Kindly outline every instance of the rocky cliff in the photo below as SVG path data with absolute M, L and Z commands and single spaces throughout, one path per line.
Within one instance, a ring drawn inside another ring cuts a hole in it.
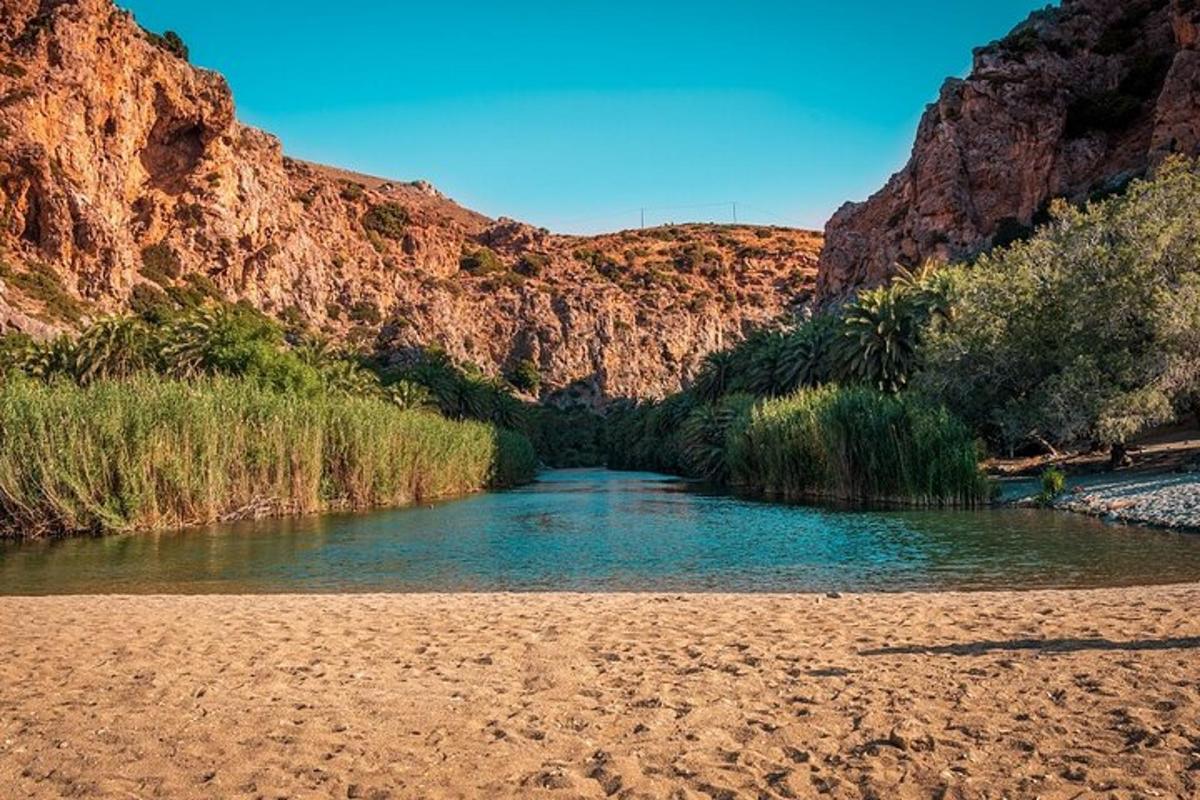
M 230 90 L 220 75 L 190 66 L 174 42 L 148 33 L 109 0 L 0 0 L 0 327 L 44 334 L 76 326 L 100 314 L 207 292 L 246 301 L 290 323 L 383 349 L 399 357 L 415 346 L 435 344 L 496 374 L 527 358 L 538 364 L 546 390 L 591 398 L 658 395 L 677 389 L 707 352 L 729 345 L 755 326 L 777 319 L 810 293 L 821 237 L 808 232 L 774 228 L 679 226 L 586 238 L 561 236 L 508 220 L 495 221 L 456 205 L 426 184 L 388 181 L 291 160 L 272 136 L 238 123 Z
M 1042 218 L 1051 199 L 1062 197 L 1077 201 L 1116 190 L 1171 153 L 1200 154 L 1200 11 L 1195 0 L 1067 0 L 1060 6 L 1037 12 L 1004 39 L 975 51 L 973 70 L 965 80 L 949 79 L 922 118 L 910 162 L 867 202 L 845 205 L 828 223 L 818 282 L 821 299 L 836 299 L 857 288 L 885 282 L 899 265 L 914 266 L 927 259 L 956 260 L 1023 235 Z

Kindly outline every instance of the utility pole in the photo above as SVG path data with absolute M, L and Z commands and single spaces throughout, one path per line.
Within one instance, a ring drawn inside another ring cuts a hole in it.
M 643 230 L 645 227 L 645 208 L 641 208 L 640 211 L 641 217 L 640 226 Z
M 733 223 L 736 225 L 738 221 L 737 214 L 737 203 L 736 201 L 732 203 L 733 217 Z

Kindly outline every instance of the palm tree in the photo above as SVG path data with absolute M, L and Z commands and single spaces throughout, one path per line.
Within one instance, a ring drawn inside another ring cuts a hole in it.
M 402 409 L 406 410 L 429 409 L 437 409 L 437 404 L 427 388 L 419 383 L 404 378 L 392 384 L 385 390 L 388 400 Z
M 171 321 L 162 333 L 160 341 L 160 358 L 166 372 L 174 377 L 188 379 L 193 378 L 208 371 L 210 367 L 210 350 L 223 321 L 223 306 L 204 305 Z
M 74 374 L 75 353 L 74 342 L 67 336 L 61 335 L 51 340 L 38 341 L 22 333 L 0 337 L 0 377 L 10 369 L 19 371 L 32 378 L 43 380 L 49 380 L 57 376 Z
M 74 369 L 76 378 L 81 385 L 86 385 L 98 380 L 127 378 L 137 372 L 150 368 L 154 365 L 155 357 L 152 333 L 144 322 L 137 318 L 126 316 L 113 316 L 99 320 L 87 328 L 79 339 L 74 349 Z
M 746 391 L 759 397 L 774 397 L 786 392 L 779 380 L 780 368 L 784 356 L 785 334 L 779 331 L 771 330 L 754 337 L 754 343 L 747 356 L 744 382 Z
M 840 320 L 831 314 L 822 314 L 806 322 L 785 337 L 776 369 L 776 383 L 782 395 L 802 388 L 814 388 L 832 380 L 836 371 L 836 358 L 835 347 L 840 331 Z
M 729 471 L 726 457 L 728 436 L 740 417 L 748 413 L 755 401 L 749 395 L 739 394 L 724 398 L 721 402 L 707 405 L 697 409 L 687 418 L 681 431 L 681 446 L 684 463 L 691 474 L 710 482 L 720 484 L 727 480 Z
M 377 396 L 381 389 L 380 382 L 376 374 L 347 358 L 336 358 L 328 361 L 317 369 L 327 389 L 331 392 L 360 397 Z
M 703 360 L 692 387 L 693 394 L 702 402 L 714 402 L 729 392 L 732 386 L 737 364 L 737 357 L 733 351 L 726 350 L 709 354 Z
M 913 295 L 900 287 L 889 286 L 863 292 L 845 308 L 843 317 L 842 360 L 844 375 L 885 392 L 897 393 L 906 386 L 916 364 L 918 342 L 925 315 Z

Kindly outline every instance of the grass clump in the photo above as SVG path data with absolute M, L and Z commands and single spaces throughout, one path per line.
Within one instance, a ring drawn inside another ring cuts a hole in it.
M 250 381 L 218 378 L 189 383 L 148 375 L 125 381 L 103 381 L 86 387 L 60 380 L 48 383 L 10 376 L 0 388 L 0 533 L 24 537 L 66 533 L 102 533 L 179 527 L 241 517 L 394 506 L 519 482 L 531 478 L 536 459 L 526 438 L 482 423 L 452 422 L 429 412 L 400 410 L 382 400 L 322 394 L 313 396 L 277 391 Z
M 1041 491 L 1034 499 L 1037 504 L 1043 506 L 1049 506 L 1065 492 L 1067 479 L 1065 473 L 1057 467 L 1048 467 L 1042 474 L 1040 479 Z
M 789 499 L 822 498 L 854 502 L 891 502 L 923 506 L 976 505 L 989 499 L 989 485 L 979 466 L 979 449 L 968 427 L 945 410 L 912 396 L 895 396 L 863 388 L 828 387 L 758 404 L 750 413 L 744 428 L 731 434 L 728 457 L 731 484 L 762 493 Z

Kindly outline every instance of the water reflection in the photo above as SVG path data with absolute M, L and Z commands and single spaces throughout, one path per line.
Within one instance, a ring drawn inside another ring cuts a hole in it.
M 0 546 L 0 594 L 402 591 L 494 591 L 568 590 L 591 591 L 840 591 L 1084 587 L 1178 582 L 1200 579 L 1200 537 L 1109 526 L 1083 517 L 1031 510 L 937 511 L 857 511 L 773 505 L 699 491 L 665 476 L 589 471 L 552 472 L 530 488 L 422 508 L 381 513 L 245 523 L 184 532 Z

